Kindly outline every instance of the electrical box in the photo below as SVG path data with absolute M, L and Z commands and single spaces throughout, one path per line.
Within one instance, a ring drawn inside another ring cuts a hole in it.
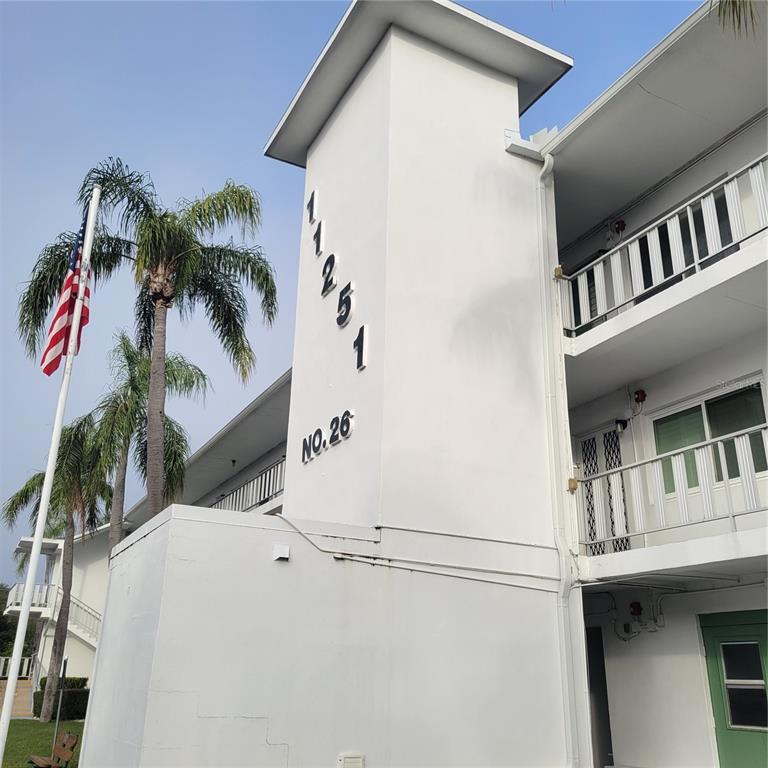
M 339 755 L 337 759 L 337 768 L 364 768 L 364 756 L 359 753 L 345 753 Z

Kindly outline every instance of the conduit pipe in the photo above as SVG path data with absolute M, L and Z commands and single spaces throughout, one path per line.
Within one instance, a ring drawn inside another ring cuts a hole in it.
M 281 515 L 276 515 L 275 518 L 280 518 L 313 547 L 322 553 L 330 555 L 336 559 L 362 563 L 373 566 L 380 566 L 403 570 L 440 575 L 487 583 L 498 584 L 517 588 L 554 593 L 556 589 L 527 585 L 515 584 L 501 580 L 484 579 L 432 570 L 425 568 L 445 568 L 480 573 L 484 573 L 551 581 L 552 577 L 543 575 L 497 569 L 486 569 L 475 566 L 381 555 L 369 555 L 325 548 L 316 543 L 313 539 L 290 519 Z M 412 566 L 426 566 L 422 569 Z M 405 565 L 394 565 L 399 562 Z
M 573 643 L 571 634 L 569 600 L 574 580 L 571 563 L 572 553 L 567 543 L 564 520 L 565 512 L 560 484 L 566 463 L 561 429 L 567 425 L 567 412 L 561 413 L 562 404 L 558 402 L 556 387 L 564 392 L 565 384 L 560 361 L 555 360 L 556 335 L 552 327 L 558 316 L 552 309 L 547 237 L 548 230 L 547 219 L 546 184 L 553 174 L 554 158 L 547 152 L 537 180 L 537 209 L 539 240 L 539 274 L 541 317 L 544 339 L 544 350 L 546 409 L 549 438 L 549 465 L 552 488 L 552 520 L 560 568 L 560 581 L 557 599 L 557 612 L 566 756 L 566 768 L 576 768 L 579 764 L 578 720 L 576 713 L 576 703 L 573 656 Z

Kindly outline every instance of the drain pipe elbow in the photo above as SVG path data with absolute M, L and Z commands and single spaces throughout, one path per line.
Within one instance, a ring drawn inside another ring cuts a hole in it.
M 551 153 L 547 153 L 544 157 L 544 162 L 539 174 L 539 184 L 543 186 L 548 180 L 552 174 L 554 169 L 554 158 Z

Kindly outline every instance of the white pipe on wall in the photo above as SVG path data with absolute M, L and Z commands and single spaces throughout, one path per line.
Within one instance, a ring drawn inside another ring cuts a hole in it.
M 571 631 L 572 618 L 569 603 L 575 578 L 573 571 L 577 560 L 569 545 L 563 494 L 570 461 L 570 445 L 568 432 L 567 398 L 562 360 L 556 359 L 557 329 L 553 329 L 553 323 L 559 324 L 559 315 L 553 306 L 550 267 L 548 255 L 547 184 L 554 170 L 554 157 L 546 153 L 537 181 L 537 206 L 539 241 L 539 278 L 542 314 L 541 319 L 544 338 L 544 365 L 546 373 L 546 414 L 549 437 L 549 460 L 552 489 L 552 517 L 555 540 L 560 566 L 560 582 L 557 601 L 557 616 L 560 651 L 562 692 L 567 768 L 575 768 L 580 764 L 591 765 L 591 741 L 588 712 L 579 717 L 574 670 L 574 646 Z M 587 733 L 579 740 L 579 725 L 581 720 Z M 583 615 L 576 622 L 583 629 Z M 588 754 L 580 755 L 586 749 Z

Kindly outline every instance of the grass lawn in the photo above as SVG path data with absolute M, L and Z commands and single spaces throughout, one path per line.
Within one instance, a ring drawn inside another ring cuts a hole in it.
M 29 755 L 33 754 L 50 757 L 55 722 L 41 723 L 37 720 L 13 719 L 11 721 L 2 768 L 26 768 Z M 77 734 L 82 738 L 84 721 L 62 721 L 59 725 L 59 732 L 69 731 Z M 69 768 L 77 768 L 81 745 L 79 741 L 73 759 L 69 764 Z

